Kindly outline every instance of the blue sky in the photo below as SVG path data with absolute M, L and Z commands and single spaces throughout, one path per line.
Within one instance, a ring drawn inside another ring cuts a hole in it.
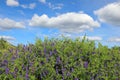
M 33 43 L 35 41 L 36 37 L 42 38 L 43 40 L 44 36 L 52 37 L 60 37 L 62 34 L 69 37 L 74 38 L 78 37 L 82 38 L 86 33 L 88 39 L 103 43 L 105 45 L 111 46 L 116 45 L 120 45 L 120 1 L 118 0 L 0 0 L 0 39 L 1 37 L 7 40 L 16 45 L 16 44 L 21 43 L 25 44 L 31 42 Z

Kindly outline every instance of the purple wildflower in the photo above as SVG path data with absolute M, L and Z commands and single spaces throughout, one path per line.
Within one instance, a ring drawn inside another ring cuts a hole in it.
M 29 65 L 30 65 L 30 68 L 33 64 L 31 61 Z
M 88 66 L 88 61 L 85 61 L 84 64 L 84 68 L 87 68 Z
M 9 68 L 6 68 L 5 71 L 6 74 L 10 73 L 9 72 Z
M 28 67 L 26 67 L 26 72 L 25 76 L 26 80 L 29 80 L 28 69 Z
M 80 80 L 78 78 L 74 78 L 74 80 Z
M 52 51 L 48 52 L 51 54 L 48 55 L 52 56 L 53 52 L 52 54 Z
M 26 80 L 29 80 L 29 77 L 27 71 L 25 75 Z
M 3 64 L 7 65 L 9 63 L 7 62 L 9 61 L 5 60 L 4 59 Z
M 66 72 L 68 73 L 65 75 L 70 76 L 70 72 Z
M 54 52 L 55 55 L 57 52 L 57 50 L 55 48 L 53 52 Z
M 17 58 L 15 56 L 12 56 L 11 61 L 13 61 Z
M 57 57 L 56 62 L 56 63 L 60 63 L 60 57 Z

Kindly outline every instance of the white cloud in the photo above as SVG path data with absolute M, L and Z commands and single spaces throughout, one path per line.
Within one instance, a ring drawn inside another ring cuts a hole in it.
M 40 16 L 39 16 L 36 14 L 34 14 L 34 15 L 30 21 L 29 24 L 30 26 L 45 27 L 49 28 L 54 27 L 52 28 L 57 28 L 64 32 L 77 33 L 87 30 L 94 30 L 92 29 L 100 26 L 100 24 L 98 22 L 93 20 L 93 18 L 88 15 L 84 13 L 78 12 L 80 13 L 71 12 L 69 13 L 67 13 L 59 15 L 55 17 L 49 17 L 45 14 L 44 14 Z
M 9 36 L 0 36 L 0 40 L 2 38 L 6 40 L 17 40 L 13 37 Z
M 19 6 L 19 2 L 16 0 L 6 0 L 6 4 L 9 6 Z
M 39 0 L 39 2 L 40 2 L 47 5 L 50 9 L 54 10 L 58 9 L 62 9 L 63 5 L 64 4 L 59 3 L 57 4 L 53 4 L 50 2 L 45 1 L 47 0 Z
M 120 42 L 120 37 L 114 37 L 107 40 L 110 42 Z
M 29 6 L 30 9 L 34 9 L 36 5 L 35 3 L 31 3 Z
M 46 2 L 46 0 L 40 0 L 38 1 L 45 4 Z
M 95 11 L 94 13 L 98 16 L 99 20 L 102 22 L 108 23 L 116 26 L 120 26 L 120 2 L 115 2 L 117 3 L 112 3 L 107 5 L 100 9 Z
M 102 39 L 102 37 L 96 36 L 86 36 L 86 39 L 94 41 L 101 41 Z M 85 38 L 83 37 L 85 36 L 80 36 L 81 39 Z
M 8 18 L 3 18 L 5 19 L 0 18 L 0 30 L 3 30 L 15 28 L 25 28 L 24 24 L 21 22 L 17 22 Z
M 36 7 L 36 3 L 31 3 L 27 5 L 23 4 L 19 4 L 18 0 L 6 0 L 6 4 L 9 6 L 14 6 L 18 7 L 19 6 L 23 8 L 35 9 L 34 8 Z
M 52 10 L 58 9 L 62 9 L 63 5 L 64 4 L 54 4 L 54 5 L 49 2 L 48 4 L 49 8 L 54 9 Z
M 36 5 L 35 3 L 32 3 L 28 5 L 23 5 L 25 4 L 21 5 L 22 8 L 26 8 L 33 9 L 37 6 Z

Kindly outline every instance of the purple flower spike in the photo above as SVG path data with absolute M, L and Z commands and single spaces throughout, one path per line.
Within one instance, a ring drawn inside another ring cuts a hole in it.
M 10 73 L 9 72 L 9 68 L 6 68 L 5 71 L 6 74 Z
M 25 76 L 26 80 L 29 80 L 29 77 L 27 71 Z
M 56 63 L 60 63 L 60 57 L 57 57 L 56 62 Z
M 26 66 L 26 72 L 25 76 L 26 80 L 29 80 L 28 69 Z
M 9 61 L 5 60 L 2 62 L 6 65 L 9 63 L 7 62 Z
M 49 52 L 50 54 L 51 57 L 53 53 L 52 52 L 52 51 Z
M 88 66 L 88 62 L 86 60 L 84 63 L 84 68 L 87 68 Z

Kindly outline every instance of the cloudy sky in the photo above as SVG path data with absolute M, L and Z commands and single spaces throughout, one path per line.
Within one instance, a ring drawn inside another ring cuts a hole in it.
M 73 38 L 79 37 L 81 38 L 86 34 L 88 39 L 103 43 L 105 45 L 111 46 L 116 45 L 120 45 L 120 1 L 118 0 L 0 0 L 0 37 L 12 42 L 14 44 L 23 43 L 25 44 L 29 42 L 34 42 L 36 37 L 42 38 L 42 40 L 45 36 L 52 37 L 59 37 L 62 35 Z

